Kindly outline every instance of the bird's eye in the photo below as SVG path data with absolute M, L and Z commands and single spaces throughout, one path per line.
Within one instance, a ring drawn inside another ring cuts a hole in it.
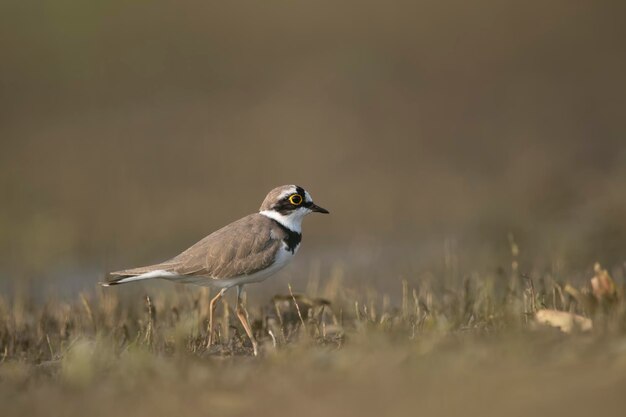
M 297 206 L 301 205 L 303 200 L 301 195 L 298 194 L 294 194 L 289 197 L 289 201 L 294 205 Z

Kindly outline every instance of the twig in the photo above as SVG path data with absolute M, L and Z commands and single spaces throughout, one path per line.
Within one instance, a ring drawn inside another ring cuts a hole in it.
M 530 305 L 531 311 L 533 314 L 537 311 L 536 304 L 536 296 L 535 292 L 534 283 L 531 277 L 527 274 L 522 274 L 522 277 L 526 279 L 529 284 L 529 291 L 531 299 L 530 301 Z
M 155 316 L 155 310 L 150 297 L 147 294 L 145 299 L 148 315 L 148 324 L 145 335 L 144 340 L 145 344 L 146 343 L 151 347 L 152 347 Z
M 402 281 L 402 319 L 406 321 L 408 317 L 408 282 L 405 278 Z
M 273 346 L 276 350 L 277 346 L 277 341 L 275 336 L 272 330 L 268 330 L 268 333 L 271 337 Z
M 298 315 L 302 325 L 306 332 L 306 326 L 302 316 L 301 313 L 299 306 L 293 293 L 292 290 L 290 283 L 288 283 L 288 286 L 289 292 L 295 305 Z
M 81 293 L 80 296 L 81 301 L 86 311 L 88 317 L 92 324 L 93 330 L 95 333 L 97 329 L 96 327 L 96 323 L 92 310 L 86 297 L 84 293 Z
M 50 339 L 48 334 L 46 332 L 46 339 L 48 348 L 50 353 L 51 359 L 52 361 L 54 358 L 54 353 L 53 348 L 52 348 Z

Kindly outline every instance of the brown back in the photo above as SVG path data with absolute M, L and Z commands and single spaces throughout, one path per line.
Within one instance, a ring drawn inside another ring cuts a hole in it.
M 277 252 L 286 236 L 286 232 L 274 221 L 258 213 L 254 213 L 230 224 L 216 231 L 198 242 L 177 256 L 168 261 L 158 264 L 110 273 L 114 276 L 134 276 L 158 270 L 163 270 L 183 276 L 204 276 L 216 279 L 222 279 L 251 274 L 271 265 Z

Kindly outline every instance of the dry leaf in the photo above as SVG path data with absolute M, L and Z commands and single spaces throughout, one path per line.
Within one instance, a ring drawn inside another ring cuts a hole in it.
M 607 300 L 612 300 L 616 298 L 617 294 L 616 286 L 614 282 L 610 276 L 607 270 L 601 268 L 600 263 L 595 263 L 594 268 L 595 276 L 591 280 L 592 291 L 594 295 L 598 301 Z
M 536 312 L 535 318 L 538 323 L 547 325 L 558 328 L 565 333 L 570 333 L 575 327 L 582 331 L 588 331 L 592 329 L 592 323 L 591 319 L 576 314 L 555 310 L 543 309 Z

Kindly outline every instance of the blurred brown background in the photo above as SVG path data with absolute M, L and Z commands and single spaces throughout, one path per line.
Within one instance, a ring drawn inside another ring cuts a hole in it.
M 614 266 L 623 262 L 626 237 L 626 71 L 624 2 L 594 2 L 408 1 L 312 1 L 230 2 L 226 5 L 203 1 L 3 1 L 0 12 L 0 280 L 54 277 L 69 271 L 89 271 L 82 281 L 92 286 L 104 271 L 164 259 L 228 222 L 256 210 L 269 188 L 290 182 L 302 185 L 333 214 L 306 219 L 304 255 L 328 265 L 339 260 L 348 268 L 366 259 L 394 276 L 440 264 L 450 244 L 471 268 L 483 261 L 483 253 L 508 252 L 507 233 L 513 233 L 525 258 L 589 269 L 595 260 Z

